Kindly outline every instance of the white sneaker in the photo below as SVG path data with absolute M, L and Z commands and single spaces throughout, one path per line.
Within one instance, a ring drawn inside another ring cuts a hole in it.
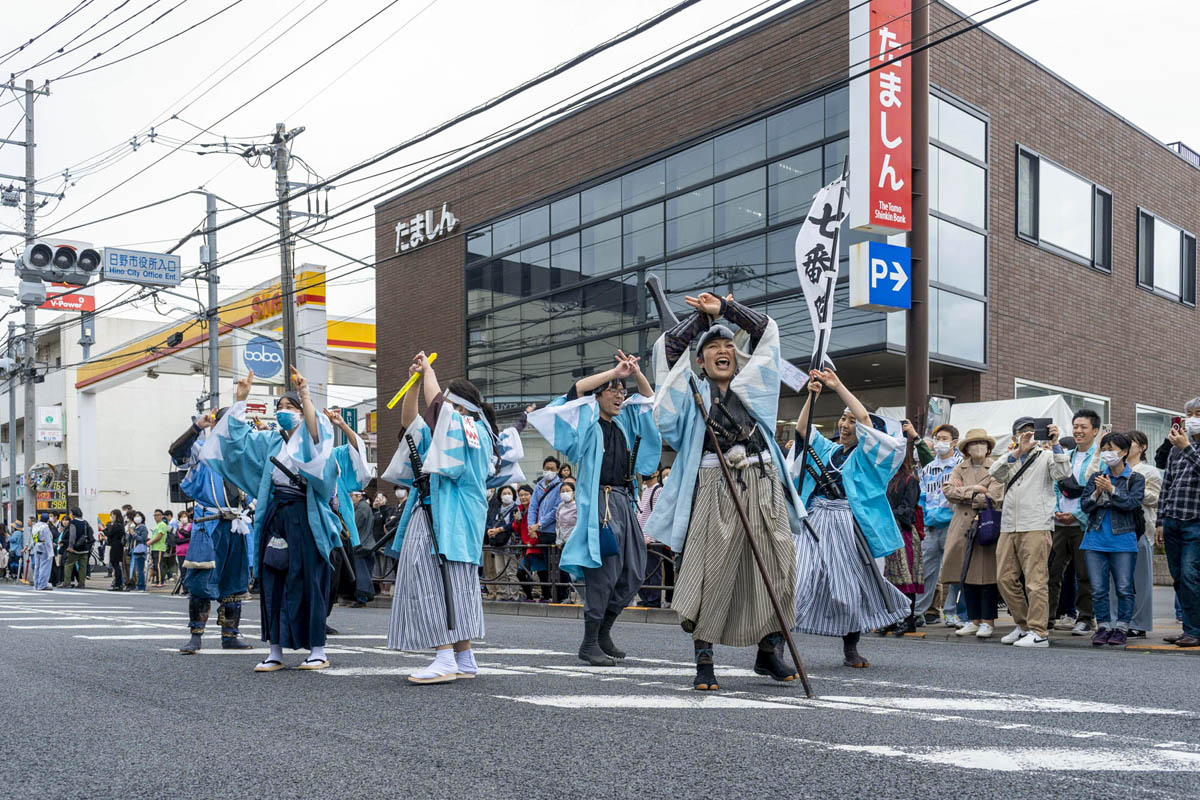
M 947 627 L 960 627 L 964 622 L 955 614 L 944 615 L 944 625 Z
M 975 634 L 977 638 L 989 638 L 994 634 L 993 626 L 985 622 L 979 625 L 976 633 Z
M 980 628 L 974 622 L 969 622 L 958 629 L 954 634 L 958 636 L 965 636 L 976 633 Z
M 1070 630 L 1071 634 L 1078 636 L 1091 635 L 1094 631 L 1091 623 L 1084 621 L 1078 621 Z
M 1029 631 L 1017 641 L 1014 644 L 1015 647 L 1038 648 L 1044 648 L 1049 647 L 1049 642 L 1048 638 L 1040 636 L 1033 631 Z
M 1074 619 L 1064 615 L 1054 621 L 1050 627 L 1054 630 L 1065 631 L 1071 631 L 1076 624 Z
M 1004 644 L 1014 644 L 1028 632 L 1024 631 L 1020 626 L 1016 626 L 1011 632 L 1004 636 L 1000 641 Z

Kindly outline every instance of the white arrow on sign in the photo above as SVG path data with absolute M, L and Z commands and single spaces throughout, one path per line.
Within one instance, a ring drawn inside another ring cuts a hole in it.
M 908 277 L 898 261 L 892 261 L 892 270 L 889 278 L 895 281 L 892 291 L 899 291 L 908 280 Z

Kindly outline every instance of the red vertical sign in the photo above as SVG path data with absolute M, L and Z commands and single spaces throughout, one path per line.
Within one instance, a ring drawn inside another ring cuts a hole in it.
M 851 227 L 881 233 L 894 233 L 911 230 L 912 110 L 910 59 L 904 58 L 911 50 L 911 0 L 871 0 L 867 5 L 853 9 L 851 24 L 851 75 L 858 75 L 851 85 Z

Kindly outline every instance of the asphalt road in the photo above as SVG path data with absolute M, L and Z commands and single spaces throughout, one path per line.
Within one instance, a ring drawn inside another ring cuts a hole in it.
M 383 650 L 387 609 L 337 609 L 331 621 L 344 636 L 331 639 L 329 671 L 253 674 L 259 655 L 221 651 L 210 634 L 209 648 L 189 658 L 174 651 L 185 640 L 186 600 L 176 597 L 61 590 L 46 593 L 7 583 L 0 590 L 0 710 L 6 723 L 2 794 L 17 798 L 301 797 L 506 798 L 880 797 L 1194 797 L 1200 795 L 1200 699 L 1195 691 L 1200 660 L 1195 656 L 1056 648 L 1026 652 L 992 644 L 870 638 L 863 646 L 872 668 L 861 671 L 841 667 L 840 641 L 809 636 L 797 640 L 819 699 L 806 701 L 798 684 L 779 685 L 750 673 L 753 651 L 718 648 L 719 695 L 691 691 L 690 639 L 673 625 L 619 624 L 614 637 L 631 655 L 620 668 L 590 669 L 576 658 L 581 621 L 489 615 L 486 641 L 477 647 L 480 677 L 443 686 L 409 686 L 403 676 L 426 663 L 428 656 Z M 257 605 L 248 603 L 247 623 L 257 621 Z M 300 664 L 302 654 L 288 653 L 288 665 Z

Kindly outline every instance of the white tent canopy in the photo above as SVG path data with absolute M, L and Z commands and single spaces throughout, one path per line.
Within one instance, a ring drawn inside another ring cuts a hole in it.
M 1073 413 L 1060 394 L 985 402 L 955 404 L 951 406 L 950 421 L 963 437 L 970 429 L 981 428 L 997 441 L 996 452 L 1003 452 L 1010 444 L 1012 423 L 1019 417 L 1050 418 L 1059 429 L 1061 436 L 1070 436 Z M 875 412 L 882 416 L 902 418 L 905 413 L 903 407 L 881 407 Z

